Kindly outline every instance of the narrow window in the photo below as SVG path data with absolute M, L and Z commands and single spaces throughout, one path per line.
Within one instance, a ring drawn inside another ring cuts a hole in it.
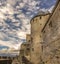
M 31 36 L 31 41 L 33 41 L 33 38 Z
M 56 56 L 57 59 L 59 59 L 59 56 Z
M 41 23 L 40 25 L 42 25 Z
M 28 52 L 30 49 L 31 48 L 27 48 Z
M 52 27 L 52 20 L 49 24 L 50 27 Z
M 30 43 L 30 40 L 29 41 Z
M 40 36 L 41 38 L 41 35 Z
M 34 48 L 32 48 L 32 51 L 34 51 Z
M 36 20 L 37 22 L 37 17 Z
M 34 18 L 33 21 L 34 23 Z
M 43 46 L 41 46 L 42 50 L 43 53 Z
M 42 18 L 40 15 L 40 20 Z
M 42 32 L 45 33 L 45 30 Z

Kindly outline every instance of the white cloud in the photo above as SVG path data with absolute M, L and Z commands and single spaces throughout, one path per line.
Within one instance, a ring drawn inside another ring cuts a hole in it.
M 28 4 L 31 6 L 36 6 L 37 2 L 35 1 L 31 2 Z
M 21 8 L 23 8 L 25 5 L 25 3 L 20 3 L 19 6 Z
M 17 1 L 20 1 L 18 0 L 7 0 L 7 4 L 8 3 L 12 5 L 15 5 Z
M 35 5 L 39 4 L 38 5 L 42 2 L 39 0 L 40 1 L 30 0 L 7 0 L 7 4 L 4 6 L 0 7 L 0 26 L 2 26 L 4 27 L 0 30 L 3 30 L 5 32 L 6 30 L 6 33 L 2 34 L 3 35 L 0 34 L 1 35 L 0 40 L 1 43 L 0 44 L 6 46 L 10 47 L 10 49 L 15 48 L 13 49 L 18 49 L 23 41 L 21 40 L 26 38 L 26 34 L 29 33 L 30 33 L 30 19 L 34 16 L 34 12 L 36 15 L 38 11 L 36 10 L 40 9 L 40 7 Z M 7 23 L 6 24 L 4 20 L 7 20 L 7 18 L 11 19 L 11 24 Z M 4 38 L 8 38 L 8 41 L 4 42 L 6 41 L 3 41 Z M 41 9 L 44 11 L 47 11 L 47 9 L 43 8 L 45 9 Z M 14 26 L 18 27 L 18 29 L 17 30 L 13 28 L 16 28 Z M 51 11 L 53 7 L 52 7 L 48 10 L 50 11 Z M 15 18 L 14 14 L 18 14 L 16 15 L 17 19 Z M 18 1 L 18 5 L 16 6 L 17 1 Z M 1 6 L 1 2 L 0 4 Z M 9 30 L 8 28 L 9 26 Z M 23 10 L 24 9 L 26 10 Z M 14 23 L 15 22 L 17 23 Z M 17 38 L 19 39 L 16 39 Z
M 12 7 L 8 4 L 7 6 L 0 8 L 0 10 L 3 14 L 7 14 L 5 13 L 9 14 L 13 14 L 14 12 Z
M 41 7 L 36 7 L 36 9 L 39 9 Z
M 50 7 L 51 8 L 47 10 L 51 13 L 54 7 L 54 5 Z
M 22 42 L 18 43 L 20 44 L 15 44 L 14 49 L 15 50 L 20 50 Z
M 26 12 L 26 14 L 31 14 L 31 12 Z
M 1 19 L 5 19 L 5 17 L 3 13 L 1 11 L 0 13 L 0 17 Z
M 7 42 L 3 41 L 0 40 L 0 44 L 1 46 L 5 46 L 9 47 L 8 51 L 9 49 L 16 50 L 20 49 L 20 47 L 22 43 L 21 41 L 19 44 L 13 44 L 13 42 L 11 41 L 5 41 Z M 8 48 L 3 49 L 6 50 Z
M 17 32 L 18 37 L 22 39 L 26 38 L 26 33 L 24 32 L 18 31 L 20 32 Z
M 21 14 L 16 17 L 20 18 L 25 18 L 25 16 L 22 12 Z
M 0 39 L 0 45 L 7 46 L 11 48 L 13 47 L 12 43 L 9 43 L 12 41 L 6 41 L 8 42 L 2 41 Z

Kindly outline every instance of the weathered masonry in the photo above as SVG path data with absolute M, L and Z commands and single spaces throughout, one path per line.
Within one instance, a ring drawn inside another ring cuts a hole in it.
M 49 14 L 40 14 L 36 16 L 33 18 L 32 17 L 31 24 L 31 60 L 32 64 L 60 64 L 60 0 L 57 0 L 57 2 L 52 12 L 52 14 L 47 13 Z
M 60 64 L 60 0 L 58 0 L 57 4 L 53 12 L 53 13 L 46 23 L 42 31 L 43 37 L 43 42 L 44 40 L 43 45 L 43 53 L 42 57 L 43 55 L 43 60 L 45 64 Z
M 30 52 L 31 40 L 30 34 L 27 34 L 26 37 L 26 42 L 22 43 L 20 51 L 20 56 L 19 54 L 20 58 L 20 62 L 21 60 L 20 64 L 31 64 L 30 61 L 31 53 Z
M 17 57 L 5 56 L 0 56 L 0 64 L 12 64 L 12 61 Z
M 31 60 L 32 64 L 40 64 L 41 62 L 42 49 L 41 47 L 43 46 L 41 44 L 43 40 L 42 39 L 42 35 L 41 31 L 44 26 L 50 15 L 49 13 L 45 14 L 40 14 L 36 16 L 33 18 L 32 17 L 31 24 Z
M 21 46 L 20 54 L 22 62 L 21 64 L 60 64 L 60 0 L 57 0 L 57 2 L 51 14 L 49 13 L 40 13 L 36 16 L 31 19 L 31 35 L 29 36 L 28 34 L 26 38 L 26 43 L 23 43 Z

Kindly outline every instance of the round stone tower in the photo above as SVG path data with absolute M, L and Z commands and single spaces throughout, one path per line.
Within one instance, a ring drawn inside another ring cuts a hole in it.
M 38 15 L 31 19 L 31 60 L 32 64 L 40 64 L 42 61 L 42 49 L 43 51 L 42 47 L 43 48 L 41 44 L 42 44 L 43 40 L 42 39 L 42 33 L 41 32 L 44 26 L 50 15 L 49 13 L 45 14 L 41 13 L 43 14 L 38 14 Z

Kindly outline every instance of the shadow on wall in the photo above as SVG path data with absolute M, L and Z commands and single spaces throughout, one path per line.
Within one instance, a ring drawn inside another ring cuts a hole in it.
M 22 56 L 22 63 L 27 64 L 33 64 L 24 56 Z

